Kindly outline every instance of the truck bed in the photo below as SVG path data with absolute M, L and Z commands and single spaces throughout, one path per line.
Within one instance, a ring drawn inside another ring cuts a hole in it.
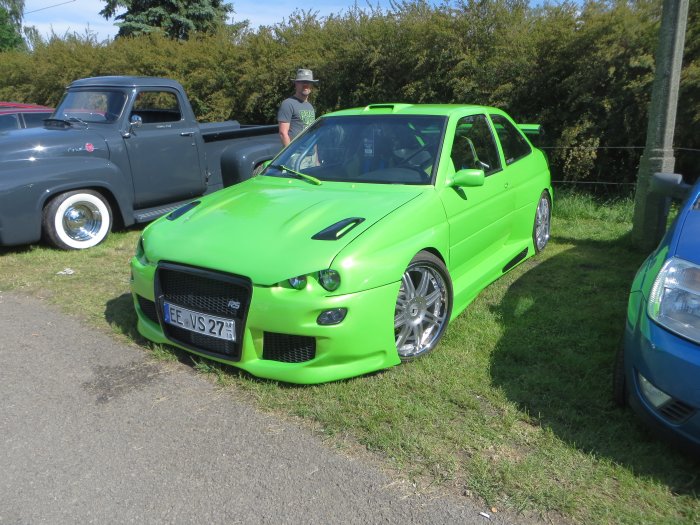
M 250 137 L 277 133 L 278 125 L 241 125 L 236 119 L 231 121 L 208 123 L 203 123 L 199 125 L 203 139 L 205 143 L 236 138 Z

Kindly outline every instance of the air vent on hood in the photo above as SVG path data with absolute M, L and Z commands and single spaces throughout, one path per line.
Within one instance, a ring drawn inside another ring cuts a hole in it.
M 335 240 L 339 239 L 365 220 L 364 218 L 355 217 L 344 219 L 328 227 L 314 235 L 311 239 L 320 240 Z
M 174 220 L 185 214 L 188 211 L 200 204 L 201 201 L 194 201 L 180 207 L 171 213 L 167 216 L 167 220 Z

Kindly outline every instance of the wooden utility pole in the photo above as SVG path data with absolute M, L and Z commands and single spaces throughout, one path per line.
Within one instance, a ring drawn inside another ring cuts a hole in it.
M 640 160 L 635 197 L 635 204 L 632 239 L 640 249 L 651 251 L 659 242 L 665 231 L 667 216 L 666 196 L 651 191 L 651 180 L 654 173 L 673 173 L 675 164 L 673 149 L 673 139 L 678 99 L 679 85 L 688 12 L 689 0 L 664 0 L 659 42 L 656 55 L 655 72 L 649 114 L 646 143 L 644 152 Z

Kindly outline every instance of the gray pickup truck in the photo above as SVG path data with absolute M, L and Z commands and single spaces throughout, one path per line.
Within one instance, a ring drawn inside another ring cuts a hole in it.
M 171 79 L 115 76 L 83 79 L 70 84 L 53 115 L 39 128 L 0 132 L 0 246 L 27 244 L 44 239 L 60 249 L 86 249 L 103 241 L 114 226 L 123 227 L 153 220 L 198 197 L 249 178 L 257 166 L 272 158 L 282 148 L 276 125 L 241 125 L 236 121 L 202 124 L 197 122 L 182 86 Z

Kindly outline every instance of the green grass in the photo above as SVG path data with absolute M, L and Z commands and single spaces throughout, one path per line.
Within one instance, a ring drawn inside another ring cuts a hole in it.
M 128 286 L 128 262 L 140 232 L 114 233 L 105 244 L 86 252 L 59 252 L 43 247 L 0 250 L 0 291 L 13 290 L 43 297 L 98 328 L 112 331 L 119 338 L 143 345 L 159 359 L 181 359 L 203 373 L 212 374 L 220 385 L 248 394 L 262 409 L 302 418 L 336 446 L 361 446 L 378 454 L 399 475 L 413 480 L 421 489 L 435 488 L 482 498 L 489 506 L 512 509 L 553 519 L 586 523 L 700 523 L 698 463 L 648 434 L 629 411 L 615 409 L 610 398 L 613 355 L 620 344 L 629 285 L 644 255 L 635 251 L 628 242 L 632 211 L 631 201 L 600 204 L 589 198 L 568 194 L 556 199 L 551 242 L 544 253 L 520 266 L 487 289 L 452 323 L 437 351 L 415 362 L 361 378 L 304 388 L 266 381 L 160 346 L 149 345 L 137 334 Z M 73 275 L 56 275 L 66 267 L 75 270 Z

